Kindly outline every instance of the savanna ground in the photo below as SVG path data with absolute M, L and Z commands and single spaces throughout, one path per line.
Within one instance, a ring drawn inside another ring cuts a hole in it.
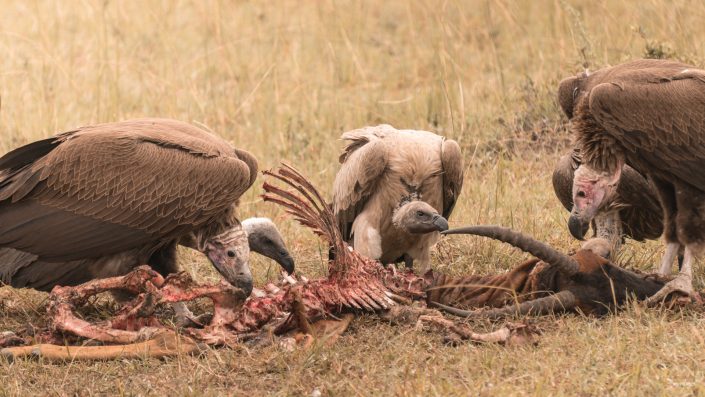
M 592 69 L 639 57 L 674 57 L 701 66 L 705 60 L 704 34 L 705 4 L 693 1 L 546 0 L 524 1 L 314 1 L 241 2 L 185 1 L 145 1 L 1 2 L 0 11 L 0 152 L 79 125 L 144 116 L 172 117 L 205 126 L 255 154 L 264 170 L 285 160 L 301 169 L 327 194 L 338 167 L 339 133 L 361 126 L 388 123 L 400 128 L 427 129 L 458 140 L 465 152 L 466 184 L 450 224 L 500 224 L 523 230 L 566 251 L 578 247 L 565 228 L 567 215 L 553 194 L 549 177 L 554 162 L 570 145 L 569 127 L 554 101 L 558 81 L 587 67 Z M 309 395 L 317 389 L 324 395 L 449 395 L 486 394 L 610 395 L 703 394 L 705 334 L 702 313 L 633 307 L 602 320 L 571 315 L 535 320 L 544 333 L 538 346 L 445 346 L 439 336 L 405 327 L 394 327 L 370 317 L 358 319 L 334 347 L 288 352 L 275 347 L 212 350 L 204 359 L 185 356 L 163 360 L 132 360 L 58 365 L 29 359 L 10 364 L 0 361 L 0 395 L 62 394 L 193 395 Z M 443 239 L 434 257 L 435 269 L 455 274 L 499 272 L 526 258 L 516 250 L 483 238 L 461 237 Z M 270 216 L 278 222 L 303 275 L 325 275 L 324 247 L 306 230 L 290 221 L 281 210 L 260 201 L 261 181 L 242 198 L 241 216 Z M 0 329 L 20 329 L 28 323 L 42 324 L 46 294 L 0 288 Z M 659 242 L 630 243 L 618 261 L 624 265 L 649 271 L 663 253 Z M 216 274 L 202 258 L 184 249 L 181 262 L 199 281 L 216 281 Z M 259 283 L 277 276 L 278 270 L 273 263 L 254 257 L 251 264 Z M 697 271 L 696 284 L 702 288 L 703 271 Z M 491 324 L 477 323 L 478 330 L 492 328 Z

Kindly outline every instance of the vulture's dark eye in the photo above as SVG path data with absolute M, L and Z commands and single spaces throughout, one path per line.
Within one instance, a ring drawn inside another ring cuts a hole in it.
M 235 256 L 235 252 L 231 250 L 228 250 L 227 252 L 227 256 L 231 258 L 234 258 Z
M 582 198 L 586 197 L 586 193 L 584 191 L 580 191 L 578 192 L 577 193 L 577 197 Z
M 417 211 L 416 215 L 418 216 L 416 217 L 423 217 L 425 214 L 421 211 Z

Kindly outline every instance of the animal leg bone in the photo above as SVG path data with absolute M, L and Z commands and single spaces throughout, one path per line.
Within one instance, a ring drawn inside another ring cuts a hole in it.
M 471 330 L 467 324 L 457 323 L 441 316 L 425 315 L 419 316 L 419 322 L 441 328 L 451 333 L 456 338 L 451 337 L 447 338 L 451 341 L 455 339 L 468 340 L 479 343 L 496 343 L 504 345 L 518 345 L 530 343 L 537 344 L 536 336 L 540 333 L 535 327 L 525 323 L 508 323 L 499 329 L 486 333 L 478 333 Z
M 66 346 L 46 344 L 8 348 L 0 350 L 0 354 L 10 361 L 22 357 L 41 357 L 53 361 L 94 360 L 105 360 L 121 358 L 158 358 L 183 354 L 191 354 L 204 351 L 207 347 L 187 337 L 179 336 L 171 331 L 163 331 L 156 334 L 154 338 L 147 341 L 123 345 L 99 346 Z
M 154 309 L 160 304 L 188 301 L 203 297 L 213 301 L 214 311 L 212 320 L 202 329 L 187 328 L 183 332 L 196 339 L 213 345 L 233 345 L 238 339 L 226 330 L 225 326 L 234 322 L 246 298 L 244 292 L 223 281 L 217 285 L 197 285 L 184 272 L 170 276 L 165 280 L 147 266 L 137 268 L 125 276 L 94 280 L 76 287 L 56 287 L 52 292 L 49 308 L 54 329 L 86 338 L 108 343 L 125 344 L 144 341 L 151 338 L 164 327 L 154 316 Z M 123 289 L 136 296 L 113 319 L 97 323 L 91 323 L 76 316 L 72 311 L 78 306 L 85 304 L 89 297 L 98 293 Z M 132 324 L 139 325 L 133 330 Z

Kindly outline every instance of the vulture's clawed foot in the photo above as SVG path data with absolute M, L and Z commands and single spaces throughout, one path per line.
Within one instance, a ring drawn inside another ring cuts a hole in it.
M 684 273 L 679 273 L 675 278 L 668 282 L 657 292 L 645 301 L 648 306 L 655 306 L 661 303 L 667 303 L 671 305 L 678 304 L 689 303 L 692 301 L 700 301 L 701 299 L 699 295 L 694 290 L 692 282 L 692 276 Z

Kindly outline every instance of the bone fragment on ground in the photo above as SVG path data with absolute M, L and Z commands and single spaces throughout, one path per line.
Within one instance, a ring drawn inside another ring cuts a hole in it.
M 64 346 L 49 344 L 42 344 L 27 346 L 7 348 L 0 350 L 0 354 L 10 361 L 22 357 L 39 357 L 53 361 L 98 360 L 141 358 L 159 358 L 184 354 L 192 354 L 204 351 L 207 347 L 187 337 L 179 336 L 172 331 L 161 331 L 148 341 L 122 345 L 96 346 Z

